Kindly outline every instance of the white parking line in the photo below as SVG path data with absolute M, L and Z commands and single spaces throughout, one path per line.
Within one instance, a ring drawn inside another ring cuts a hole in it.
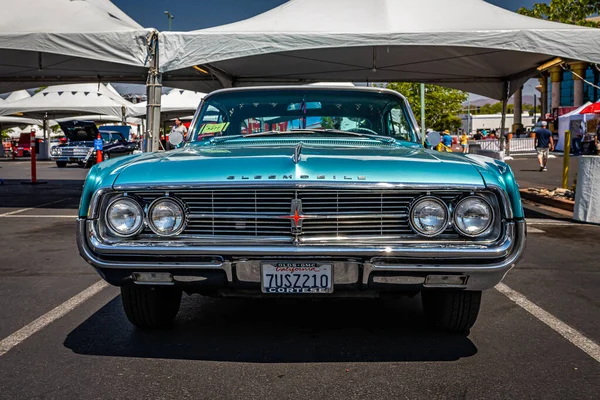
M 562 336 L 600 363 L 600 346 L 590 339 L 575 329 L 560 320 L 530 301 L 526 297 L 502 283 L 500 283 L 495 288 L 504 295 Z
M 528 227 L 527 229 L 527 233 L 529 234 L 533 234 L 546 233 L 543 230 L 531 227 Z
M 0 343 L 0 357 L 19 344 L 54 321 L 62 317 L 93 296 L 109 285 L 104 281 L 99 281 L 94 284 L 37 319 L 4 339 Z
M 564 225 L 572 225 L 575 223 L 568 221 L 558 220 L 543 218 L 530 218 L 526 220 L 526 221 L 528 225 L 553 225 L 557 226 Z
M 4 217 L 17 214 L 35 209 L 44 207 L 46 206 L 55 204 L 69 200 L 69 198 L 65 198 L 65 199 L 58 200 L 56 201 L 43 204 L 33 207 L 21 209 L 1 214 L 0 213 L 0 217 Z

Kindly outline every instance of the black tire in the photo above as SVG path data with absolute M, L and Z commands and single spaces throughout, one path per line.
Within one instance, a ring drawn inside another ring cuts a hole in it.
M 172 323 L 179 310 L 182 294 L 180 289 L 169 287 L 153 287 L 125 286 L 121 288 L 121 294 L 124 310 L 128 319 L 132 324 L 141 329 L 155 329 L 167 326 Z
M 461 333 L 468 333 L 470 329 L 475 323 L 477 319 L 480 307 L 482 291 L 448 290 L 430 290 L 421 293 L 424 312 L 427 319 L 434 327 L 450 332 Z
M 65 168 L 67 166 L 67 162 L 63 161 L 56 161 L 56 164 L 58 168 Z

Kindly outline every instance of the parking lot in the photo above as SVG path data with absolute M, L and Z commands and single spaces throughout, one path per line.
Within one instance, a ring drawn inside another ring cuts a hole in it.
M 48 162 L 38 163 L 40 185 L 22 185 L 29 173 L 28 161 L 1 161 L 0 166 L 0 224 L 0 398 L 174 398 L 247 399 L 324 398 L 335 399 L 394 398 L 528 398 L 561 399 L 597 398 L 600 391 L 600 264 L 598 245 L 600 226 L 574 224 L 567 217 L 527 203 L 529 236 L 525 256 L 499 287 L 485 293 L 479 319 L 468 337 L 439 333 L 424 326 L 419 299 L 302 301 L 211 299 L 184 295 L 182 308 L 172 330 L 142 333 L 131 326 L 122 311 L 118 289 L 102 284 L 96 272 L 79 257 L 75 241 L 75 223 L 80 190 L 87 171 L 75 166 L 60 170 Z M 534 160 L 518 160 L 512 163 L 515 174 L 528 182 L 536 180 Z M 562 160 L 551 160 L 550 169 L 558 169 Z

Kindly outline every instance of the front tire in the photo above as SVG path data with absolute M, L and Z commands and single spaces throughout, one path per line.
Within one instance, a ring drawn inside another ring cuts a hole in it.
M 121 295 L 125 313 L 130 322 L 135 326 L 141 329 L 155 329 L 164 327 L 172 323 L 179 310 L 182 294 L 182 290 L 171 287 L 155 287 L 125 286 L 121 288 Z
M 427 319 L 433 326 L 446 331 L 458 333 L 468 333 L 470 329 L 475 323 L 477 319 L 480 307 L 482 291 L 448 290 L 430 290 L 421 293 L 424 312 Z
M 67 162 L 63 161 L 56 161 L 56 164 L 58 168 L 65 168 L 67 166 Z

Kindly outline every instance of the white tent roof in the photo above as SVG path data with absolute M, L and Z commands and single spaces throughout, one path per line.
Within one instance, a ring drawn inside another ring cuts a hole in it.
M 143 28 L 108 0 L 21 0 L 3 2 L 0 17 L 0 57 L 3 61 L 0 65 L 0 92 L 45 85 L 60 81 L 145 81 L 147 70 L 144 66 L 147 54 L 146 39 L 151 30 Z
M 570 118 L 575 117 L 581 119 L 583 119 L 583 115 L 579 113 L 583 110 L 583 109 L 592 104 L 592 103 L 588 101 L 588 102 L 581 106 L 573 110 L 568 113 L 559 116 L 559 120 L 562 119 Z
M 56 119 L 56 123 L 60 122 L 75 121 L 92 121 L 98 123 L 108 123 L 112 122 L 117 123 L 122 123 L 122 117 L 118 117 L 109 115 L 79 115 L 77 116 L 58 118 Z M 141 118 L 136 118 L 130 117 L 125 119 L 127 123 L 137 125 L 141 123 Z M 52 124 L 49 125 L 52 126 Z
M 205 94 L 203 93 L 179 89 L 174 89 L 169 92 L 161 96 L 161 113 L 165 117 L 162 119 L 168 119 L 172 117 L 194 113 Z M 142 102 L 133 105 L 131 115 L 140 116 L 146 114 L 146 110 L 147 102 Z
M 309 82 L 314 81 L 357 81 L 366 82 L 409 81 L 425 82 L 454 87 L 497 99 L 503 98 L 505 80 L 511 81 L 512 92 L 528 78 L 536 74 L 536 67 L 555 57 L 595 62 L 600 62 L 600 30 L 556 23 L 527 17 L 505 10 L 480 0 L 292 0 L 272 10 L 245 21 L 203 30 L 188 32 L 166 32 L 161 35 L 161 70 L 165 84 L 207 91 L 219 86 Z M 188 68 L 196 65 L 209 73 Z M 191 82 L 193 78 L 203 82 Z
M 73 84 L 67 85 L 51 86 L 28 98 L 13 102 L 0 104 L 0 115 L 9 115 L 20 113 L 41 118 L 47 113 L 49 118 L 65 117 L 83 114 L 94 114 L 109 115 L 120 117 L 123 113 L 123 108 L 127 111 L 133 104 L 122 98 L 117 92 L 103 84 Z
M 9 96 L 4 100 L 7 102 L 13 102 L 21 100 L 27 98 L 31 97 L 31 96 L 27 90 L 20 90 L 10 93 Z
M 0 116 L 0 125 L 1 129 L 6 129 L 19 126 L 34 125 L 42 125 L 42 121 L 34 119 L 18 117 L 8 116 Z

